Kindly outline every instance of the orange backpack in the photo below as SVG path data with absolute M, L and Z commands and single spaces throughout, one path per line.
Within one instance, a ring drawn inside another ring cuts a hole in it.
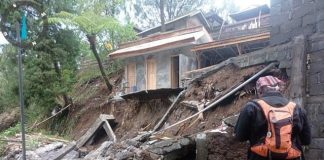
M 268 124 L 268 129 L 267 134 L 263 143 L 255 145 L 251 147 L 251 151 L 263 157 L 269 157 L 270 159 L 274 158 L 283 159 L 290 159 L 299 158 L 301 155 L 301 151 L 296 148 L 292 143 L 292 137 L 291 139 L 293 124 L 293 114 L 296 103 L 290 102 L 285 106 L 276 108 L 271 106 L 262 100 L 257 100 L 257 102 L 261 107 L 267 120 Z

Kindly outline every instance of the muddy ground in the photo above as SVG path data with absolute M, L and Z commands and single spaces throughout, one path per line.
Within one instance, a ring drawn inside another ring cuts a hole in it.
M 91 84 L 79 91 L 85 92 L 96 87 L 95 94 L 84 100 L 85 103 L 76 103 L 69 115 L 75 122 L 73 127 L 72 136 L 75 140 L 81 137 L 98 117 L 101 114 L 111 114 L 115 116 L 115 125 L 112 126 L 119 141 L 134 137 L 143 131 L 151 131 L 164 114 L 172 102 L 167 97 L 160 99 L 156 99 L 147 101 L 129 100 L 116 102 L 107 100 L 113 96 L 105 94 L 105 85 L 101 83 L 101 79 L 96 79 Z M 228 98 L 218 105 L 205 112 L 203 121 L 195 118 L 187 122 L 164 132 L 158 136 L 173 137 L 192 135 L 201 132 L 217 128 L 222 124 L 222 120 L 227 117 L 238 114 L 246 102 L 256 97 L 252 83 L 234 95 Z M 229 65 L 204 79 L 193 83 L 192 87 L 188 89 L 184 99 L 186 101 L 192 100 L 200 102 L 204 100 L 213 100 L 219 94 L 230 88 L 236 84 L 242 83 L 263 68 L 263 66 L 258 66 L 242 69 L 236 68 L 235 66 Z M 230 127 L 228 133 L 216 136 L 212 136 L 208 139 L 209 153 L 209 159 L 245 159 L 247 148 L 247 143 L 238 143 L 233 140 L 233 131 Z M 181 104 L 178 104 L 175 109 L 166 122 L 164 127 L 173 124 L 194 114 L 198 111 Z M 121 78 L 116 76 L 110 81 L 115 81 Z

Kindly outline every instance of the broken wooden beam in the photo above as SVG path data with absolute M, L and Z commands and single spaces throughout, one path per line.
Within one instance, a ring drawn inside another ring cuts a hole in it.
M 198 101 L 183 101 L 179 103 L 183 105 L 184 105 L 193 109 L 198 110 L 197 105 L 198 107 L 199 103 Z
M 196 140 L 195 138 L 196 144 L 196 160 L 207 160 L 208 158 L 208 150 L 207 141 L 207 137 L 205 133 L 200 133 L 196 135 Z
M 99 117 L 88 130 L 77 142 L 77 143 L 76 147 L 79 148 L 83 146 L 93 137 L 97 130 L 101 127 L 103 127 L 104 121 L 114 120 L 115 119 L 114 116 L 110 115 L 101 114 Z M 108 130 L 110 129 L 104 131 L 108 132 L 107 133 L 108 137 L 109 135 L 113 136 L 108 138 L 114 138 L 112 133 L 106 131 L 110 131 Z M 105 125 L 107 125 L 106 123 Z M 108 124 L 109 126 L 109 123 Z
M 107 120 L 104 120 L 103 128 L 104 128 L 107 134 L 111 141 L 116 142 L 117 142 L 117 140 L 116 136 L 113 131 L 110 125 Z
M 262 74 L 276 65 L 278 63 L 271 63 L 260 71 L 251 77 L 243 83 L 236 87 L 232 90 L 227 93 L 226 94 L 215 101 L 210 103 L 207 107 L 193 115 L 180 121 L 176 122 L 176 123 L 169 126 L 159 131 L 160 132 L 164 131 L 178 125 L 183 123 L 195 117 L 201 113 L 213 107 L 236 92 L 241 89 L 247 84 L 251 82 L 253 80 L 257 78 Z M 158 132 L 153 133 L 154 134 Z
M 61 159 L 70 152 L 76 147 L 76 142 L 74 141 L 72 142 L 65 147 L 51 154 L 50 154 L 46 157 L 43 158 L 45 159 L 55 160 L 59 160 Z
M 176 104 L 178 104 L 178 103 L 184 96 L 186 92 L 186 90 L 182 90 L 184 91 L 181 91 L 177 97 L 171 105 L 167 111 L 158 123 L 153 129 L 153 133 L 154 132 L 158 130 L 162 127 L 169 116 L 173 111 L 175 108 Z

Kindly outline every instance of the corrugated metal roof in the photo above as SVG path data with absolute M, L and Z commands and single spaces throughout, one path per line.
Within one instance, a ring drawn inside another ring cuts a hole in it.
M 191 32 L 183 32 L 185 33 L 180 35 L 174 34 L 173 34 L 164 35 L 162 39 L 157 38 L 157 40 L 144 43 L 138 45 L 135 43 L 131 46 L 126 48 L 120 49 L 110 54 L 109 55 L 110 58 L 123 58 L 136 56 L 151 53 L 158 52 L 158 51 L 170 49 L 175 48 L 180 46 L 184 46 L 194 44 L 197 40 L 201 38 L 205 35 L 208 35 L 207 31 L 206 31 L 202 26 L 200 30 L 194 30 Z M 173 31 L 176 32 L 178 31 Z

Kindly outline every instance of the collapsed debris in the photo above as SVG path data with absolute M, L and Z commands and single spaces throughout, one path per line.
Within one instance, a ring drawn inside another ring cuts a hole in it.
M 101 114 L 99 117 L 83 136 L 77 141 L 77 143 L 76 147 L 79 148 L 85 145 L 86 143 L 91 144 L 92 144 L 96 135 L 95 135 L 100 127 L 103 127 L 106 133 L 110 139 L 114 142 L 118 141 L 117 140 L 115 135 L 108 121 L 111 121 L 115 119 L 114 116 L 110 115 Z

